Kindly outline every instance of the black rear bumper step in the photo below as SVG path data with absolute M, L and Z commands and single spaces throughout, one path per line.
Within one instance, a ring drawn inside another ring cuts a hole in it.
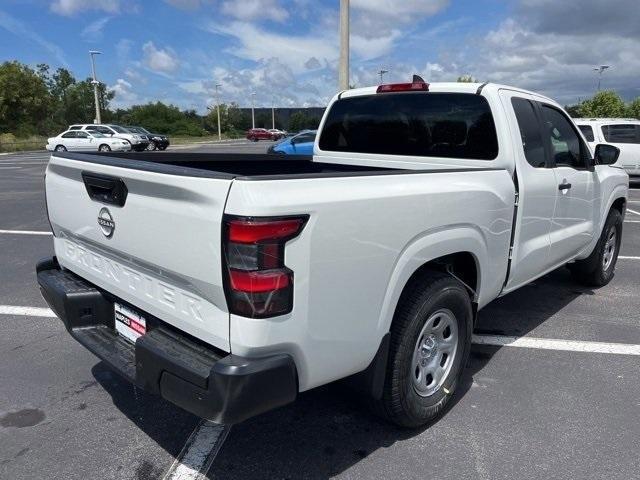
M 232 424 L 294 401 L 297 395 L 297 375 L 294 361 L 289 355 L 283 354 L 255 359 L 249 359 L 221 352 L 197 342 L 157 321 L 134 345 L 118 334 L 114 327 L 114 315 L 113 296 L 92 285 L 70 271 L 61 269 L 55 257 L 41 261 L 36 268 L 39 285 L 44 298 L 74 338 L 126 379 L 146 391 L 157 394 L 195 415 L 223 424 Z

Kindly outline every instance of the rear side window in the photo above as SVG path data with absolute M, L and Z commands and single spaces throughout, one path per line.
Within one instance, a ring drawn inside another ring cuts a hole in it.
M 640 125 L 628 124 L 619 124 L 615 125 L 608 125 L 602 126 L 602 132 L 607 142 L 614 143 L 623 143 L 640 144 Z
M 65 133 L 62 135 L 62 138 L 76 138 L 76 132 L 74 131 L 70 131 Z
M 408 93 L 389 93 L 347 98 L 336 101 L 328 114 L 319 142 L 320 148 L 325 151 L 415 156 L 459 158 L 486 160 L 494 159 L 498 153 L 498 143 L 493 117 L 487 101 L 481 95 L 450 93 Z
M 578 125 L 578 127 L 581 131 L 582 133 L 585 137 L 588 142 L 593 142 L 594 140 L 594 133 L 592 127 L 588 125 Z
M 588 151 L 581 140 L 577 132 L 573 127 L 570 121 L 558 110 L 545 104 L 541 104 L 541 109 L 544 125 L 543 134 L 549 142 L 550 150 L 556 166 L 567 166 L 579 169 L 587 168 L 586 161 L 588 157 Z
M 540 126 L 533 105 L 529 100 L 522 98 L 514 97 L 512 100 L 512 105 L 515 113 L 519 128 L 526 160 L 532 166 L 536 168 L 543 168 L 547 167 L 546 156 Z

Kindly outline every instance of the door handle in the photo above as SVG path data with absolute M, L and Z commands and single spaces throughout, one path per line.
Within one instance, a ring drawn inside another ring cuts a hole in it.
M 563 183 L 558 186 L 559 190 L 562 191 L 571 189 L 572 186 L 571 183 Z
M 88 194 L 90 198 L 96 201 L 122 207 L 126 201 L 128 190 L 122 179 L 103 175 L 91 174 L 86 172 L 82 172 L 82 177 Z

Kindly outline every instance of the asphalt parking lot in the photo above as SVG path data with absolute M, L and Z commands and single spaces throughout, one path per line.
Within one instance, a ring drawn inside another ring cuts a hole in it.
M 215 452 L 203 453 L 212 463 L 207 475 L 209 479 L 318 478 L 428 478 L 495 479 L 537 478 L 624 479 L 640 478 L 640 421 L 640 190 L 633 189 L 625 222 L 622 249 L 614 280 L 607 287 L 593 291 L 573 283 L 566 269 L 559 270 L 493 303 L 481 312 L 475 335 L 531 340 L 527 347 L 475 345 L 461 386 L 445 416 L 431 427 L 415 431 L 399 430 L 373 417 L 352 394 L 335 384 L 302 394 L 296 403 L 234 426 Z M 43 176 L 48 155 L 43 152 L 0 156 L 0 427 L 0 479 L 158 479 L 173 470 L 199 420 L 165 401 L 132 388 L 69 336 L 59 320 L 47 314 L 35 281 L 34 267 L 37 260 L 53 254 L 43 195 Z M 264 152 L 268 144 L 233 143 L 191 147 L 194 151 Z

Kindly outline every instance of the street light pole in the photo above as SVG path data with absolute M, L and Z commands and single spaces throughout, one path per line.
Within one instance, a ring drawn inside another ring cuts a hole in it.
M 600 66 L 593 69 L 594 71 L 598 72 L 598 80 L 597 91 L 599 92 L 601 88 L 601 80 L 603 72 L 609 68 L 611 67 L 608 65 L 600 65 Z
M 272 96 L 272 129 L 275 129 L 275 96 Z
M 219 100 L 218 89 L 223 85 L 219 84 L 215 84 L 215 91 L 217 110 L 217 116 L 218 136 L 218 140 L 221 141 L 221 130 L 220 109 L 220 104 Z
M 93 84 L 94 90 L 95 112 L 95 116 L 94 123 L 101 124 L 101 116 L 99 102 L 98 88 L 99 82 L 97 81 L 94 56 L 102 53 L 98 51 L 92 50 L 90 52 L 89 50 L 92 68 L 92 73 L 93 79 L 91 83 Z
M 380 76 L 380 84 L 384 83 L 383 82 L 383 75 L 389 72 L 387 71 L 389 70 L 381 69 L 378 73 Z
M 255 106 L 255 99 L 256 93 L 254 92 L 251 93 L 252 105 L 252 129 L 255 129 L 255 116 L 254 112 Z
M 339 90 L 347 90 L 349 87 L 349 0 L 340 0 L 340 44 L 339 75 Z

